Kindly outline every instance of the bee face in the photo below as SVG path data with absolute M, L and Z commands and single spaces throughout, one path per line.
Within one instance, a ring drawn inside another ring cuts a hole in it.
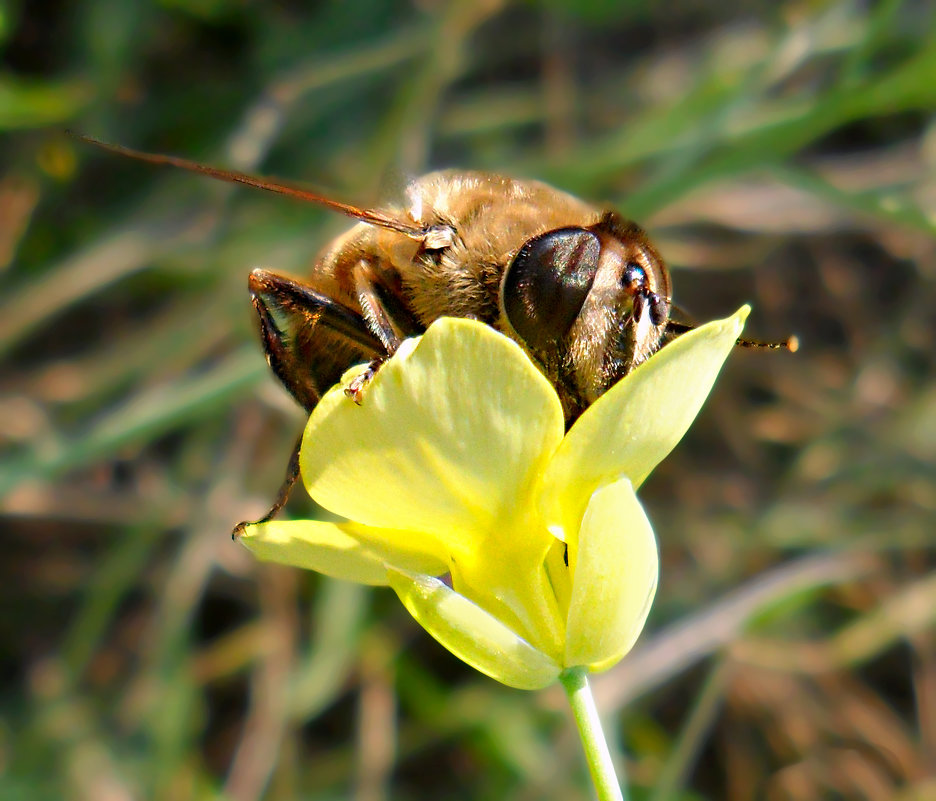
M 640 228 L 610 212 L 590 227 L 571 227 L 550 231 L 525 242 L 506 270 L 501 297 L 505 315 L 518 338 L 525 343 L 559 389 L 568 418 L 572 419 L 618 380 L 660 348 L 668 319 L 670 286 L 668 271 Z

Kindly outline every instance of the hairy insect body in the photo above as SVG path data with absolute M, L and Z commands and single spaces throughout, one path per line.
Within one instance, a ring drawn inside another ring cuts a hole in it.
M 435 319 L 446 316 L 475 318 L 518 340 L 556 387 L 569 423 L 614 383 L 662 345 L 668 316 L 669 278 L 662 261 L 640 228 L 537 181 L 519 181 L 487 173 L 445 171 L 429 174 L 409 185 L 407 206 L 387 211 L 409 230 L 405 233 L 368 222 L 358 223 L 324 251 L 305 283 L 314 296 L 311 301 L 294 298 L 294 282 L 263 270 L 253 271 L 251 286 L 274 370 L 302 404 L 309 409 L 352 363 L 379 359 L 392 354 L 404 338 L 423 332 Z M 357 338 L 337 324 L 339 316 L 359 319 Z

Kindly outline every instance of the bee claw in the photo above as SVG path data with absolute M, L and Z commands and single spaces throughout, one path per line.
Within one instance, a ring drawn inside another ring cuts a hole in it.
M 274 519 L 287 502 L 293 487 L 300 477 L 300 455 L 302 439 L 300 435 L 295 444 L 287 468 L 286 474 L 273 504 L 267 513 L 259 519 L 254 521 L 242 521 L 233 528 L 231 535 L 232 541 L 236 541 L 244 534 L 246 527 L 267 523 Z
M 363 399 L 363 392 L 366 387 L 374 377 L 386 359 L 381 358 L 370 361 L 363 371 L 354 378 L 344 390 L 345 395 L 353 401 L 358 406 L 362 405 Z

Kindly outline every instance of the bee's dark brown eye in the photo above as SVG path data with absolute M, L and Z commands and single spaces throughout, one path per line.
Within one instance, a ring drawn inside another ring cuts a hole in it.
M 503 289 L 503 299 L 506 316 L 518 335 L 533 349 L 546 348 L 567 334 L 579 313 L 594 281 L 600 250 L 600 240 L 596 234 L 581 228 L 567 228 L 551 231 L 527 241 L 517 254 L 506 271 Z

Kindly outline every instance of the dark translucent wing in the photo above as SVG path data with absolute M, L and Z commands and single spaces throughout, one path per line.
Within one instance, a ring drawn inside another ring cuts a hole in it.
M 311 411 L 325 392 L 336 383 L 347 369 L 357 363 L 367 362 L 387 354 L 382 344 L 369 330 L 361 314 L 294 280 L 258 269 L 250 273 L 249 284 L 252 299 L 260 319 L 264 348 L 271 367 L 279 379 L 294 397 L 307 411 Z

